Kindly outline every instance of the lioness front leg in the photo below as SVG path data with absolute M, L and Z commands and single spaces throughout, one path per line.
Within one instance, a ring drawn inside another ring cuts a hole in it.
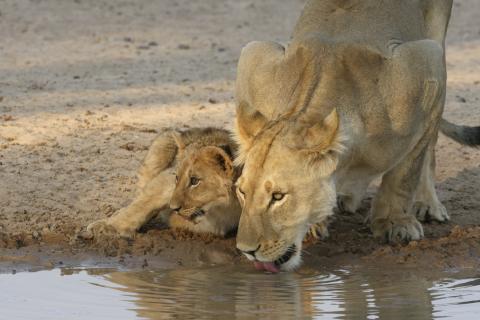
M 175 186 L 175 176 L 168 170 L 161 173 L 146 184 L 137 197 L 130 205 L 120 210 L 111 217 L 94 222 L 87 227 L 87 232 L 94 236 L 100 233 L 116 233 L 120 236 L 130 238 L 147 222 L 153 218 L 156 210 L 167 208 Z
M 389 171 L 383 176 L 381 185 L 372 205 L 370 221 L 372 231 L 375 237 L 384 239 L 391 242 L 417 240 L 421 239 L 424 235 L 422 226 L 415 216 L 411 214 L 414 196 L 419 183 L 426 155 L 427 148 L 422 146 L 426 144 L 422 141 L 428 138 L 424 137 L 412 151 L 395 167 Z
M 426 221 L 430 219 L 442 222 L 447 221 L 450 219 L 446 209 L 439 200 L 435 188 L 435 182 L 434 178 L 435 174 L 435 153 L 434 144 L 431 143 L 427 151 L 418 188 L 415 194 L 415 201 L 412 210 L 412 214 L 416 216 L 421 221 Z
M 435 145 L 445 98 L 445 77 L 442 66 L 444 62 L 444 50 L 440 43 L 430 40 L 419 40 L 405 43 L 395 48 L 392 61 L 392 72 L 398 76 L 400 80 L 398 89 L 391 92 L 392 107 L 388 111 L 395 115 L 395 120 L 392 124 L 395 131 L 404 133 L 398 136 L 399 140 L 406 137 L 406 141 L 412 139 L 422 131 L 422 135 L 413 148 L 406 143 L 403 148 L 409 148 L 410 152 L 401 158 L 400 162 L 383 176 L 382 183 L 378 193 L 372 204 L 371 221 L 371 229 L 376 237 L 383 237 L 390 241 L 403 241 L 416 240 L 423 237 L 423 228 L 413 213 L 413 206 L 415 198 L 422 176 L 427 175 L 424 171 L 426 167 L 425 163 L 430 161 L 429 149 Z

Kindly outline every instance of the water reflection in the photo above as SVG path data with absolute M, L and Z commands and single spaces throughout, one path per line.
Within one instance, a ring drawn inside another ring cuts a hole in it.
M 467 295 L 450 301 L 454 289 L 448 286 L 452 282 L 436 283 L 413 272 L 383 272 L 378 271 L 356 272 L 341 270 L 331 273 L 306 272 L 300 273 L 287 273 L 276 275 L 263 274 L 235 268 L 216 268 L 205 270 L 175 270 L 161 273 L 155 272 L 128 273 L 115 272 L 106 276 L 108 280 L 121 285 L 123 291 L 133 295 L 139 317 L 150 319 L 228 318 L 233 319 L 280 319 L 307 318 L 330 319 L 432 319 L 441 314 L 447 303 L 452 303 L 466 311 Z M 469 281 L 466 287 L 480 299 L 479 283 Z M 470 307 L 480 307 L 478 302 Z
M 331 319 L 436 319 L 440 318 L 461 319 L 475 319 L 480 308 L 480 277 L 467 278 L 466 272 L 455 275 L 456 280 L 451 279 L 451 273 L 440 278 L 401 269 L 395 270 L 348 269 L 324 272 L 304 269 L 299 273 L 263 274 L 246 267 L 219 267 L 215 268 L 132 272 L 95 269 L 67 269 L 10 275 L 0 274 L 0 319 L 151 319 Z

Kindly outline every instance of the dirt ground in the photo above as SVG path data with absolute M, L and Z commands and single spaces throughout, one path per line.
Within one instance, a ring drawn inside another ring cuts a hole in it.
M 304 0 L 207 0 L 199 1 L 177 0 L 145 1 L 121 0 L 2 0 L 0 7 L 0 270 L 43 268 L 68 264 L 90 264 L 113 263 L 139 267 L 169 265 L 193 266 L 216 263 L 236 263 L 243 260 L 234 249 L 234 237 L 225 240 L 163 230 L 152 224 L 133 241 L 106 239 L 97 242 L 85 241 L 75 237 L 88 223 L 111 214 L 129 203 L 135 192 L 135 173 L 150 142 L 162 127 L 216 126 L 231 129 L 234 116 L 233 93 L 236 64 L 242 46 L 253 40 L 271 40 L 287 42 Z M 338 214 L 332 225 L 330 239 L 308 246 L 304 255 L 307 262 L 327 264 L 354 263 L 359 261 L 388 262 L 441 268 L 474 267 L 480 264 L 480 150 L 470 149 L 440 137 L 437 149 L 437 185 L 439 196 L 451 215 L 450 223 L 425 225 L 426 239 L 406 246 L 389 246 L 376 242 L 363 222 L 375 188 L 371 190 L 360 211 L 352 215 Z M 456 0 L 447 41 L 448 89 L 445 117 L 453 122 L 471 125 L 480 125 L 480 3 L 476 0 Z

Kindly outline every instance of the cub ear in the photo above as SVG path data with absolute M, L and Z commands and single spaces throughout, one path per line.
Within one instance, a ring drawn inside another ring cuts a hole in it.
M 231 159 L 235 158 L 234 157 L 234 153 L 231 147 L 229 146 L 231 145 L 226 144 L 224 145 L 220 145 L 219 148 L 220 148 L 225 151 L 225 152 L 230 158 Z
M 232 159 L 230 157 L 222 148 L 210 146 L 203 148 L 203 151 L 206 155 L 210 162 L 226 174 L 229 178 L 233 177 L 234 171 L 234 167 Z

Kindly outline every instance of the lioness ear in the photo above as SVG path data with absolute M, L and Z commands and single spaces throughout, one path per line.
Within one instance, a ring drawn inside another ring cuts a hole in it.
M 235 136 L 240 146 L 239 153 L 239 158 L 242 159 L 252 144 L 255 137 L 274 116 L 275 110 L 280 110 L 278 90 L 278 86 L 282 85 L 283 81 L 275 81 L 275 76 L 277 68 L 283 60 L 285 51 L 284 47 L 277 43 L 271 42 L 257 42 L 250 43 L 243 48 L 238 62 L 235 92 L 236 110 Z
M 185 143 L 184 143 L 180 132 L 174 131 L 171 134 L 177 146 L 179 152 L 183 151 L 184 150 L 186 146 Z
M 307 148 L 314 149 L 320 151 L 329 149 L 329 147 L 333 145 L 337 136 L 339 129 L 339 121 L 338 114 L 335 107 L 323 120 L 307 128 L 305 136 L 305 141 Z
M 236 163 L 242 164 L 247 153 L 251 146 L 256 135 L 266 126 L 268 122 L 277 120 L 282 117 L 290 116 L 308 105 L 312 95 L 312 91 L 316 86 L 319 64 L 312 62 L 317 54 L 317 50 L 302 42 L 289 46 L 286 50 L 280 43 L 270 42 L 251 42 L 242 49 L 238 65 L 235 91 L 236 107 L 236 138 L 240 146 Z
M 236 137 L 242 148 L 248 150 L 252 143 L 255 137 L 265 126 L 267 120 L 259 111 L 253 110 L 248 110 L 249 108 L 245 103 L 241 103 L 237 106 L 236 119 Z
M 323 175 L 329 175 L 335 170 L 338 160 L 338 155 L 343 149 L 340 139 L 339 125 L 340 125 L 338 114 L 335 108 L 324 119 L 313 125 L 304 129 L 302 136 L 303 141 L 302 143 L 301 152 L 305 154 L 311 164 Z

